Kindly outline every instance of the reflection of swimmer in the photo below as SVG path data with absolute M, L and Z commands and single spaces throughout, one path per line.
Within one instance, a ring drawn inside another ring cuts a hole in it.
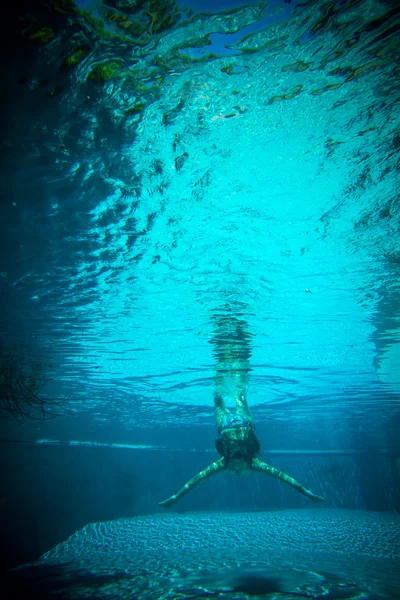
M 227 409 L 222 396 L 216 394 L 214 400 L 216 419 L 219 436 L 216 442 L 216 448 L 221 457 L 186 483 L 181 490 L 166 500 L 159 503 L 161 506 L 168 507 L 176 503 L 200 482 L 220 472 L 228 470 L 238 476 L 250 472 L 259 472 L 279 479 L 314 502 L 321 502 L 325 499 L 314 494 L 291 477 L 257 458 L 256 455 L 260 448 L 259 442 L 255 434 L 255 430 L 244 392 L 242 390 L 236 398 L 236 411 L 234 415 Z

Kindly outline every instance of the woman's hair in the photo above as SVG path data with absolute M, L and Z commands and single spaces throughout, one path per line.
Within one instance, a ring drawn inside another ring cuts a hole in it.
M 252 459 L 260 450 L 260 444 L 252 428 L 250 429 L 247 437 L 243 440 L 232 439 L 224 436 L 217 438 L 215 445 L 219 454 L 224 457 L 228 464 L 229 460 L 235 458 L 243 458 L 248 464 Z

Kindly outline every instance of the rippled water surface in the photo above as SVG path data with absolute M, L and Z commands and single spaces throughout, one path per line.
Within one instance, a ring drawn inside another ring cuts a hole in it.
M 17 49 L 9 60 L 4 78 L 13 108 L 4 119 L 1 178 L 4 192 L 0 218 L 3 251 L 0 285 L 4 307 L 1 324 L 5 350 L 15 348 L 41 364 L 47 394 L 70 399 L 62 406 L 70 413 L 90 413 L 100 429 L 112 421 L 122 428 L 175 424 L 211 425 L 214 378 L 216 322 L 229 311 L 244 323 L 251 355 L 247 397 L 259 422 L 290 417 L 304 431 L 303 425 L 327 415 L 340 429 L 393 427 L 400 393 L 399 310 L 400 239 L 399 234 L 399 12 L 394 1 L 284 2 L 207 5 L 162 0 L 149 2 L 79 2 L 79 10 L 60 0 L 36 14 L 25 13 L 13 40 Z

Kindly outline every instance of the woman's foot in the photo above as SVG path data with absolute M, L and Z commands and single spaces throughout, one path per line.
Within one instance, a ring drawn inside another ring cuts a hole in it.
M 320 503 L 325 501 L 325 498 L 322 497 L 311 493 L 309 497 L 315 503 Z

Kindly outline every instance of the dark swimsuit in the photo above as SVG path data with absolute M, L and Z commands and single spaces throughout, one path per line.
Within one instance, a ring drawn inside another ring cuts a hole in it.
M 230 458 L 242 458 L 247 461 L 251 459 L 258 451 L 260 447 L 257 439 L 254 433 L 255 428 L 250 419 L 238 414 L 234 414 L 225 417 L 223 424 L 218 429 L 219 436 L 216 440 L 215 445 L 219 454 L 224 457 L 228 462 Z M 236 429 L 238 428 L 244 429 L 243 439 L 238 439 L 232 438 L 223 433 L 230 429 Z
M 242 415 L 238 414 L 231 414 L 225 417 L 223 424 L 217 430 L 219 435 L 221 436 L 225 430 L 234 428 L 243 427 L 248 428 L 254 431 L 256 429 L 250 419 Z

